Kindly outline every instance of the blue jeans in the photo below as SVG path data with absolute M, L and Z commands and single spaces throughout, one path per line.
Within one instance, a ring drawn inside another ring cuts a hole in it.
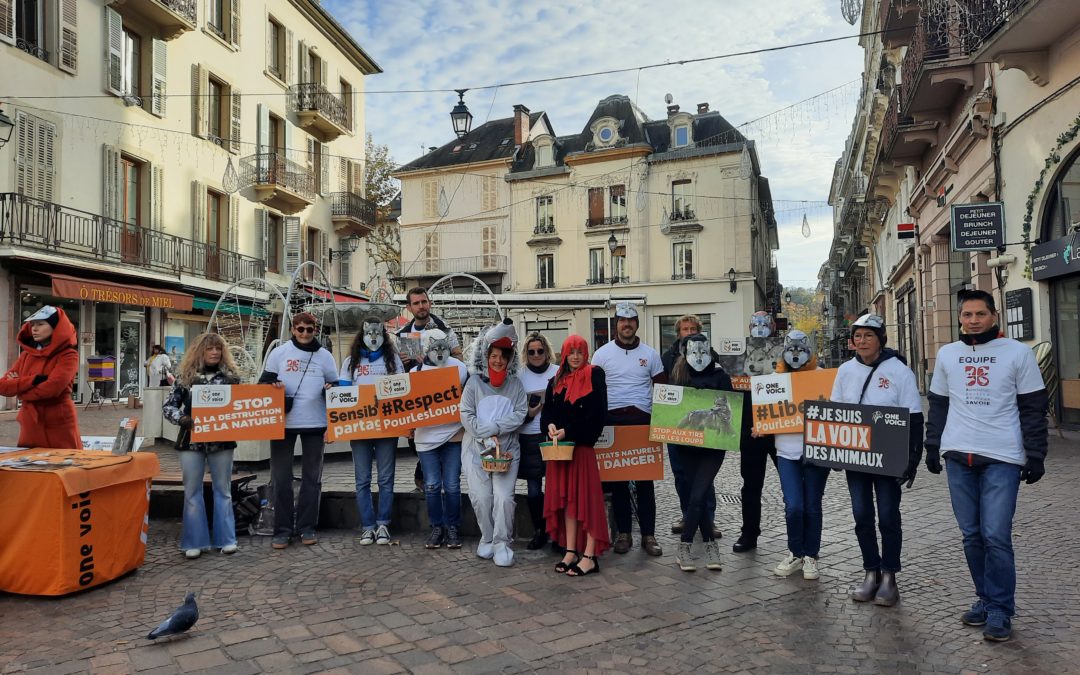
M 785 515 L 788 545 L 789 551 L 797 557 L 810 557 L 817 558 L 820 551 L 822 531 L 822 500 L 830 469 L 780 457 L 778 461 L 778 469 L 785 506 Z
M 356 498 L 361 527 L 365 530 L 374 530 L 377 525 L 390 525 L 393 504 L 397 437 L 387 438 L 354 440 L 350 442 L 353 455 Z M 373 459 L 376 464 L 379 492 L 377 517 L 374 511 L 371 488 L 371 471 Z
M 1019 465 L 997 462 L 980 466 L 968 466 L 951 458 L 946 461 L 947 475 L 953 511 L 962 534 L 965 555 L 978 597 L 985 603 L 988 614 L 998 614 L 1011 618 L 1015 612 L 1015 567 L 1011 528 L 1016 505 L 1021 469 Z
M 695 477 L 686 473 L 682 459 L 682 451 L 688 447 L 692 450 L 698 450 L 690 446 L 681 446 L 677 444 L 667 444 L 668 454 L 674 480 L 675 487 L 679 500 L 681 514 L 684 522 L 687 516 L 691 487 Z M 715 486 L 709 486 L 705 494 L 701 521 L 710 525 L 715 521 L 716 503 Z
M 184 490 L 184 505 L 180 549 L 208 549 L 212 546 L 218 548 L 237 543 L 231 496 L 231 479 L 234 450 L 222 450 L 210 453 L 189 450 L 179 452 Z M 204 499 L 203 478 L 207 465 L 211 475 L 213 491 L 213 536 L 211 540 Z
M 892 477 L 847 470 L 846 474 L 855 524 L 855 532 L 861 551 L 865 570 L 877 570 L 898 573 L 901 568 L 902 531 L 900 510 L 901 492 L 900 484 Z M 881 534 L 881 548 L 879 553 L 875 523 L 875 494 L 877 511 L 876 515 Z
M 424 475 L 426 502 L 431 526 L 459 527 L 461 512 L 461 442 L 450 441 L 433 450 L 418 452 Z

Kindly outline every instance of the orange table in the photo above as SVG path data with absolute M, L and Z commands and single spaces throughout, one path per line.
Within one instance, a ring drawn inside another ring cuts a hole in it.
M 145 555 L 151 478 L 160 470 L 157 456 L 150 452 L 116 456 L 106 452 L 37 448 L 0 454 L 0 463 L 25 457 L 44 463 L 15 468 L 0 466 L 0 531 L 4 537 L 0 550 L 0 591 L 34 595 L 62 595 L 91 588 L 116 578 L 142 565 Z

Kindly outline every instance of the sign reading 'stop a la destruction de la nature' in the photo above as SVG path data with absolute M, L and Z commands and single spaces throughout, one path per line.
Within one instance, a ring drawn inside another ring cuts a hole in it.
M 984 203 L 953 205 L 951 210 L 952 250 L 957 251 L 979 251 L 992 250 L 1005 245 L 1004 205 L 998 201 L 991 203 Z

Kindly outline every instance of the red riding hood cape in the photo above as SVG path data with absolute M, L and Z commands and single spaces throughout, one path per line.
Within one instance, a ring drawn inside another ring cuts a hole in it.
M 24 323 L 16 337 L 22 351 L 14 366 L 0 380 L 0 395 L 17 397 L 23 402 L 17 417 L 20 424 L 19 446 L 67 449 L 82 448 L 75 406 L 71 398 L 73 382 L 78 372 L 77 336 L 73 325 L 63 311 L 57 307 L 58 320 L 49 344 L 39 349 L 32 338 L 29 323 Z M 35 385 L 33 380 L 43 374 L 47 379 Z

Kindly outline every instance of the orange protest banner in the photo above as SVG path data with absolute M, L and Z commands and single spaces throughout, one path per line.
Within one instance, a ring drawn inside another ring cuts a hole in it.
M 826 401 L 830 397 L 837 369 L 820 369 L 790 373 L 777 373 L 751 377 L 751 391 L 754 427 L 759 434 L 769 435 L 789 433 L 802 433 L 804 426 L 804 402 L 815 400 Z
M 284 390 L 271 385 L 241 384 L 237 385 L 197 385 L 192 388 L 192 442 L 209 442 L 259 440 L 272 440 L 284 438 L 285 429 Z
M 395 434 L 387 433 L 384 427 L 384 421 L 380 414 L 376 394 L 376 386 L 371 384 L 335 387 L 326 391 L 327 425 L 327 436 L 330 441 L 388 437 Z
M 652 480 L 662 480 L 664 476 L 662 444 L 649 440 L 650 425 L 634 425 L 632 426 L 606 426 L 594 447 L 601 481 Z
M 401 432 L 420 427 L 449 423 L 460 419 L 459 405 L 462 392 L 458 370 L 454 368 L 439 368 L 404 374 L 385 376 L 377 379 L 375 386 L 376 396 L 384 430 L 396 436 Z

